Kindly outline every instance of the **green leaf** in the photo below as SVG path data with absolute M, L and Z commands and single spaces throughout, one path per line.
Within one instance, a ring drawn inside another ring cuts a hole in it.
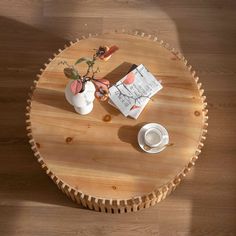
M 64 73 L 67 78 L 71 78 L 72 76 L 72 69 L 68 67 L 66 68 L 64 68 Z
M 78 63 L 86 62 L 88 65 L 88 63 L 92 63 L 92 59 L 87 57 L 82 57 L 78 59 L 75 63 L 75 65 L 80 64 Z
M 79 79 L 76 75 L 72 74 L 71 78 L 72 80 L 76 80 Z
M 78 71 L 76 69 L 67 67 L 68 68 L 64 68 L 64 73 L 66 77 L 71 79 L 74 80 L 80 79 L 81 77 L 78 73 Z
M 94 64 L 94 62 L 92 61 L 86 61 L 87 65 L 89 66 L 93 66 Z
M 78 71 L 74 71 L 74 73 L 72 73 L 72 79 L 75 80 L 80 79 L 82 77 L 76 72 Z

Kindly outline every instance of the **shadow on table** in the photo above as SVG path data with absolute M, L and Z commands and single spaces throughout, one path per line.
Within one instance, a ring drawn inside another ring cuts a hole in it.
M 104 78 L 110 81 L 110 87 L 122 78 L 129 72 L 133 65 L 133 64 L 128 62 L 124 62 L 118 66 L 113 70 L 107 74 L 102 78 Z M 102 102 L 101 100 L 100 102 L 101 106 L 106 110 L 108 114 L 112 114 L 110 115 L 116 116 L 120 114 L 120 111 L 108 103 L 108 101 Z
M 36 96 L 33 97 L 33 100 L 37 102 L 45 105 L 48 106 L 61 109 L 66 111 L 69 112 L 75 113 L 74 107 L 67 102 L 64 91 L 58 91 L 50 89 L 42 88 L 37 88 L 37 92 Z
M 144 122 L 142 123 L 140 123 L 134 126 L 130 126 L 126 125 L 120 127 L 118 131 L 118 136 L 121 141 L 127 143 L 131 144 L 138 152 L 143 152 L 139 146 L 137 139 L 137 135 L 139 131 L 144 124 L 147 124 Z
M 60 91 L 52 89 L 42 88 L 39 87 L 34 97 L 33 96 L 33 100 L 39 103 L 44 104 L 47 106 L 58 108 L 69 112 L 73 112 L 75 113 L 73 106 L 72 106 L 66 101 L 64 91 Z M 103 77 L 107 79 L 110 81 L 110 85 L 114 84 L 128 73 L 133 64 L 128 62 L 124 62 L 118 66 L 112 71 Z M 108 114 L 115 115 L 115 116 L 120 114 L 120 112 L 115 108 L 109 104 L 108 105 L 108 101 L 99 101 L 102 107 L 106 110 Z

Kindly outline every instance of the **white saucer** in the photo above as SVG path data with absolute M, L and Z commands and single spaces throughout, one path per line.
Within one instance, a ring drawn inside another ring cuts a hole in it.
M 138 141 L 139 145 L 145 152 L 150 153 L 158 153 L 165 149 L 167 144 L 169 143 L 169 136 L 167 131 L 162 125 L 155 123 L 149 123 L 145 125 L 140 129 L 140 130 L 138 134 Z M 163 138 L 162 143 L 157 147 L 152 148 L 147 146 L 144 141 L 144 135 L 147 130 L 151 128 L 155 128 L 159 130 L 162 134 Z

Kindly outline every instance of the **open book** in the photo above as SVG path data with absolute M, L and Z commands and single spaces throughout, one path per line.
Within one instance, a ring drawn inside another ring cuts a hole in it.
M 135 119 L 137 119 L 140 114 L 149 101 L 152 96 L 162 89 L 162 86 L 158 80 L 141 64 L 129 73 L 115 84 L 109 88 L 109 99 L 110 97 L 109 103 L 114 106 L 121 111 L 124 116 L 129 116 Z

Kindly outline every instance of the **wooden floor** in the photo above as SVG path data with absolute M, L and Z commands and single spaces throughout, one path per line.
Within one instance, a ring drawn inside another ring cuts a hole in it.
M 55 235 L 59 236 L 76 235 L 179 235 L 236 235 L 236 157 L 236 5 L 234 0 L 229 1 L 209 0 L 205 1 L 183 0 L 175 1 L 127 0 L 99 1 L 91 0 L 71 1 L 1 0 L 0 5 L 0 158 L 0 236 Z M 147 33 L 156 34 L 175 47 L 179 48 L 197 71 L 205 89 L 209 107 L 209 134 L 202 153 L 194 169 L 172 195 L 156 206 L 139 212 L 120 215 L 113 215 L 94 212 L 79 208 L 64 196 L 40 168 L 36 162 L 30 149 L 25 130 L 24 115 L 27 94 L 31 84 L 42 65 L 58 48 L 62 48 L 66 42 L 80 36 L 90 33 L 101 33 L 116 28 L 122 28 L 140 30 Z

